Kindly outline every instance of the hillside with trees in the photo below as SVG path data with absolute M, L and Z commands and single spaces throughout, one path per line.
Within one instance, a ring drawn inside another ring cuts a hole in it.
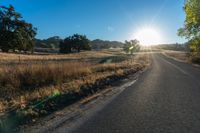
M 58 36 L 53 36 L 55 37 L 51 37 L 47 39 L 36 39 L 35 42 L 35 50 L 42 49 L 58 49 L 60 45 L 61 42 L 61 46 L 62 45 L 65 45 L 63 44 L 62 43 L 70 43 L 71 37 L 68 37 L 64 39 L 62 39 Z M 116 41 L 112 41 L 96 39 L 88 42 L 90 43 L 88 45 L 91 49 L 96 50 L 106 49 L 113 48 L 122 48 L 124 44 L 124 43 Z M 71 47 L 71 50 L 75 48 L 73 47 Z M 69 44 L 65 47 L 69 46 L 71 44 Z M 69 53 L 71 52 L 69 49 Z M 88 49 L 87 47 L 86 50 Z
M 4 52 L 8 52 L 12 50 L 14 52 L 25 52 L 29 51 L 34 52 L 34 51 L 39 52 L 49 52 L 51 51 L 58 52 L 55 50 L 60 49 L 61 54 L 62 53 L 70 53 L 75 51 L 79 52 L 82 50 L 90 50 L 92 49 L 97 50 L 113 48 L 122 48 L 124 44 L 124 43 L 116 41 L 112 41 L 96 39 L 97 40 L 90 41 L 87 37 L 83 35 L 75 34 L 72 36 L 62 39 L 58 36 L 54 36 L 46 39 L 35 39 L 37 29 L 30 23 L 27 23 L 23 18 L 21 14 L 15 11 L 14 7 L 10 5 L 9 7 L 0 6 L 0 50 Z
M 102 49 L 117 48 L 122 48 L 124 44 L 124 43 L 116 41 L 108 41 L 97 39 L 90 42 L 90 44 L 92 49 L 98 50 Z
M 46 39 L 35 39 L 35 48 L 49 48 L 54 49 L 59 48 L 60 41 L 62 41 L 62 39 L 58 36 L 53 36 L 55 37 L 51 37 Z

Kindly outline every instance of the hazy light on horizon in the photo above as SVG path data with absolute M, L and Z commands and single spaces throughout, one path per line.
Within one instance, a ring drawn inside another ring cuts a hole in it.
M 152 45 L 159 44 L 163 43 L 163 38 L 162 34 L 158 28 L 152 27 L 148 26 L 150 27 L 142 27 L 138 29 L 138 30 L 134 32 L 132 37 L 130 38 L 132 39 L 136 39 L 141 43 L 139 44 L 146 45 Z

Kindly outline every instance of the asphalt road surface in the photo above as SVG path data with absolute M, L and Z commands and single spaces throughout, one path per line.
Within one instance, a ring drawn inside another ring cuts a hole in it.
M 104 108 L 98 112 L 92 117 L 73 131 L 75 133 L 143 133 L 200 133 L 200 69 L 196 68 L 189 64 L 181 63 L 168 58 L 160 54 L 153 54 L 152 57 L 153 60 L 151 68 L 141 75 L 136 83 L 128 88 L 108 104 Z

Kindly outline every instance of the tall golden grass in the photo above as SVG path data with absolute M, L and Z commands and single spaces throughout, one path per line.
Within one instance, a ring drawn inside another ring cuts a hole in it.
M 0 68 L 0 112 L 8 111 L 13 108 L 17 109 L 24 108 L 32 101 L 36 100 L 40 100 L 44 98 L 49 96 L 58 91 L 59 93 L 64 94 L 68 93 L 72 91 L 76 91 L 79 92 L 81 87 L 86 84 L 91 84 L 95 82 L 100 79 L 108 77 L 115 74 L 120 75 L 124 75 L 127 70 L 132 70 L 137 71 L 141 70 L 148 64 L 149 60 L 148 55 L 137 55 L 132 59 L 128 58 L 124 62 L 105 64 L 92 64 L 79 61 L 71 62 L 56 62 L 33 64 L 18 64 L 12 66 L 10 65 L 1 65 Z M 104 53 L 100 55 L 105 55 Z
M 22 54 L 6 53 L 1 53 L 0 51 L 0 62 L 13 62 L 30 61 L 40 61 L 57 60 L 78 60 L 92 58 L 100 58 L 113 55 L 114 53 L 118 54 L 121 52 L 117 51 L 104 50 L 105 51 L 93 51 L 87 52 L 75 53 L 64 55 L 66 54 L 57 54 L 41 55 L 36 54 L 34 55 Z
M 37 88 L 50 85 L 56 85 L 60 83 L 66 82 L 73 79 L 80 78 L 87 75 L 91 73 L 91 70 L 88 68 L 92 66 L 91 65 L 87 63 L 79 62 L 70 62 L 66 63 L 58 63 L 38 64 L 33 64 L 29 65 L 27 64 L 11 66 L 6 66 L 0 67 L 0 84 L 1 92 L 5 92 L 0 94 L 0 97 L 6 96 L 8 99 L 10 94 L 11 96 L 17 95 L 23 91 L 29 91 L 29 92 Z

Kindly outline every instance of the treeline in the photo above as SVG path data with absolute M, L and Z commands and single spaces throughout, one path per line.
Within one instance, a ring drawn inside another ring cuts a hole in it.
M 91 46 L 91 49 L 98 50 L 104 49 L 115 48 L 122 48 L 124 44 L 124 43 L 116 41 L 110 41 L 106 40 L 94 39 L 96 40 L 89 41 L 89 45 Z M 59 45 L 61 41 L 65 41 L 64 40 L 57 36 L 53 36 L 55 37 L 49 37 L 51 38 L 40 40 L 42 39 L 36 39 L 35 42 L 35 48 L 46 48 L 55 49 L 53 48 L 58 49 L 59 47 Z
M 154 48 L 167 50 L 182 51 L 186 51 L 186 52 L 190 50 L 189 47 L 188 43 L 183 44 L 179 44 L 177 43 L 175 44 L 163 44 L 152 46 Z
M 103 49 L 116 48 L 122 48 L 124 44 L 124 43 L 116 41 L 112 41 L 104 40 L 97 39 L 90 42 L 90 44 L 92 49 L 99 50 Z
M 66 38 L 60 42 L 60 53 L 70 53 L 75 51 L 76 52 L 80 52 L 82 50 L 97 50 L 113 48 L 122 48 L 124 47 L 124 43 L 116 41 L 106 41 L 98 39 L 91 41 L 85 36 L 83 35 L 75 34 L 72 36 L 70 36 Z
M 32 24 L 28 23 L 24 20 L 22 18 L 21 14 L 15 11 L 14 7 L 10 5 L 9 7 L 0 6 L 0 49 L 4 52 L 8 52 L 9 50 L 16 51 L 31 51 L 33 52 L 34 43 L 34 39 L 36 34 L 36 28 L 34 28 Z

